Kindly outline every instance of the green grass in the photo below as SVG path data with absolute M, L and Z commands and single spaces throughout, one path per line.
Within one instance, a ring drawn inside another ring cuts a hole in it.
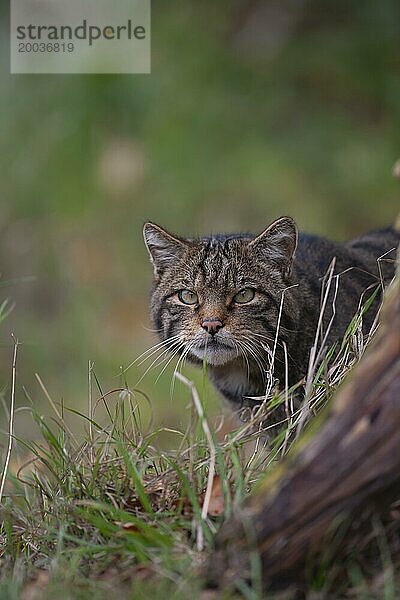
M 248 422 L 218 442 L 216 423 L 209 421 L 203 395 L 182 375 L 177 382 L 192 401 L 190 424 L 185 431 L 176 430 L 177 442 L 175 450 L 163 451 L 156 442 L 164 431 L 143 428 L 140 414 L 146 399 L 128 386 L 104 394 L 92 366 L 89 362 L 88 412 L 84 414 L 54 401 L 40 378 L 41 389 L 54 414 L 45 418 L 27 396 L 27 406 L 14 412 L 29 411 L 36 432 L 33 442 L 13 436 L 6 486 L 2 500 L 0 598 L 15 598 L 35 592 L 35 598 L 101 598 L 113 593 L 120 598 L 201 598 L 204 581 L 204 568 L 212 550 L 214 537 L 220 526 L 246 497 L 262 475 L 274 469 L 288 452 L 313 415 L 319 414 L 341 382 L 364 352 L 366 339 L 360 346 L 361 316 L 371 303 L 370 298 L 350 325 L 342 345 L 334 357 L 328 351 L 321 367 L 315 370 L 307 401 L 307 411 L 296 403 L 294 387 L 279 394 L 272 389 L 266 402 L 254 410 Z M 382 527 L 375 522 L 373 537 L 375 545 L 372 562 L 354 551 L 338 558 L 331 545 L 320 564 L 309 566 L 309 594 L 328 594 L 333 598 L 347 597 L 396 599 L 399 591 L 394 565 L 397 559 Z M 262 596 L 260 565 L 257 553 L 251 555 L 251 581 L 237 581 L 236 593 L 253 600 Z M 269 442 L 263 448 L 257 433 L 267 414 L 280 416 L 269 431 Z M 212 482 L 214 472 L 221 478 L 223 499 L 215 517 Z M 69 424 L 70 414 L 80 419 L 85 433 L 79 440 Z M 245 452 L 245 445 L 256 440 L 260 445 L 257 451 Z M 231 598 L 235 591 L 218 592 L 218 598 Z

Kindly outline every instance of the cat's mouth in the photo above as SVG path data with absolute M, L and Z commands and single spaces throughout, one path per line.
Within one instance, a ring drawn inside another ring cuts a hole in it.
M 203 342 L 191 347 L 190 352 L 196 359 L 203 361 L 205 357 L 207 363 L 214 366 L 220 366 L 232 361 L 233 360 L 238 357 L 238 352 L 234 345 L 227 341 L 223 341 L 213 338 L 207 341 L 207 343 Z

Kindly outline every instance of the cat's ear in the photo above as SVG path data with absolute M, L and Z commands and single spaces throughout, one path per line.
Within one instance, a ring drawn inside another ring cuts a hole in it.
M 293 219 L 289 217 L 281 217 L 268 226 L 266 229 L 250 242 L 249 247 L 256 249 L 264 253 L 266 258 L 277 265 L 285 279 L 289 277 L 291 273 L 292 262 L 297 245 L 298 237 L 298 232 L 297 227 Z
M 154 267 L 156 277 L 168 266 L 172 264 L 181 257 L 187 245 L 184 240 L 178 238 L 169 233 L 158 225 L 149 222 L 144 225 L 143 232 L 144 240 Z

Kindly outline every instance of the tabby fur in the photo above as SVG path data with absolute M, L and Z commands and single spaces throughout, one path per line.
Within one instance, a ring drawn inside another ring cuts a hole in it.
M 311 348 L 314 342 L 321 309 L 321 296 L 330 265 L 334 276 L 330 281 L 330 291 L 323 315 L 321 333 L 329 331 L 324 343 L 327 349 L 342 339 L 347 327 L 361 305 L 377 288 L 378 292 L 363 320 L 364 332 L 370 329 L 380 304 L 381 290 L 393 276 L 396 249 L 400 241 L 400 234 L 391 227 L 371 232 L 349 242 L 340 243 L 304 233 L 299 234 L 292 217 L 280 217 L 257 236 L 249 234 L 221 234 L 198 238 L 184 238 L 173 235 L 157 225 L 148 222 L 144 227 L 144 237 L 154 269 L 154 279 L 151 297 L 151 317 L 165 348 L 200 366 L 205 358 L 208 373 L 220 393 L 237 409 L 264 395 L 272 374 L 281 387 L 294 384 L 306 375 Z M 248 288 L 254 289 L 254 300 L 239 305 L 232 300 L 239 291 Z M 178 295 L 181 290 L 189 290 L 197 295 L 197 303 L 189 305 L 182 303 Z M 210 320 L 222 325 L 212 336 L 203 326 Z

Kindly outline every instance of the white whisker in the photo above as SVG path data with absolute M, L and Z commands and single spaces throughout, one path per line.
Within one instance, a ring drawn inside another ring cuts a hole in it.
M 173 395 L 175 386 L 176 377 L 179 367 L 183 367 L 187 357 L 191 349 L 194 345 L 195 341 L 192 341 L 184 350 L 182 354 L 179 358 L 174 369 L 174 371 L 172 377 L 170 391 L 170 396 L 172 399 Z
M 173 352 L 172 356 L 174 356 L 179 349 L 182 342 L 176 339 L 173 344 L 162 352 L 161 355 L 157 356 L 148 367 L 137 382 L 136 385 L 138 385 L 142 381 L 149 371 L 158 366 L 163 362 L 168 359 L 169 355 L 171 351 Z
M 158 381 L 169 365 L 176 356 L 180 350 L 185 348 L 185 342 L 181 342 L 180 344 L 175 350 L 172 355 L 166 363 L 157 377 L 155 381 L 157 383 Z
M 239 340 L 237 340 L 233 343 L 235 344 L 235 349 L 239 348 L 241 351 L 242 357 L 245 359 L 247 371 L 247 378 L 249 381 L 250 377 L 250 367 L 247 355 L 247 352 L 243 345 L 241 344 Z
M 173 336 L 168 338 L 152 346 L 148 349 L 142 353 L 133 361 L 126 367 L 124 368 L 123 373 L 125 372 L 134 365 L 138 363 L 142 358 L 146 356 L 146 360 L 159 349 L 164 346 L 171 343 L 180 337 L 180 334 Z M 138 364 L 142 364 L 143 361 Z
M 264 380 L 265 376 L 265 367 L 263 363 L 262 362 L 262 358 L 259 354 L 257 350 L 257 346 L 255 345 L 252 346 L 251 344 L 254 344 L 254 341 L 249 338 L 245 337 L 242 343 L 247 349 L 250 354 L 256 363 L 258 367 L 263 378 Z

